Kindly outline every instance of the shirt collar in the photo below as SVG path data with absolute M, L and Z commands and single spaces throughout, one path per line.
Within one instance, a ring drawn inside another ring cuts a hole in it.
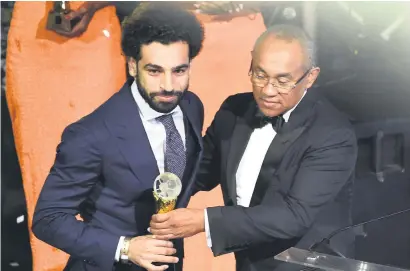
M 141 114 L 142 118 L 149 121 L 157 118 L 161 116 L 166 114 L 158 112 L 151 108 L 150 106 L 144 99 L 139 92 L 135 81 L 134 81 L 131 86 L 131 90 L 132 94 L 133 97 L 138 106 L 140 114 Z M 179 105 L 176 108 L 169 113 L 166 113 L 169 114 L 182 115 L 182 111 Z
M 305 90 L 301 98 L 296 105 L 285 113 L 283 114 L 283 118 L 285 122 L 288 122 L 289 119 L 291 114 L 298 105 L 305 95 L 306 94 L 306 90 Z

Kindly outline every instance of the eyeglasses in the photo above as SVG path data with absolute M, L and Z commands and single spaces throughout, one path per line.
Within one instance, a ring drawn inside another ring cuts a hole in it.
M 271 78 L 265 75 L 261 73 L 259 74 L 255 72 L 251 68 L 249 72 L 249 74 L 251 77 L 251 82 L 256 86 L 262 88 L 266 87 L 269 83 L 282 94 L 287 94 L 291 92 L 294 88 L 304 80 L 307 75 L 311 72 L 312 68 L 310 68 L 295 82 L 290 81 L 288 82 L 280 82 L 277 78 Z M 274 81 L 272 82 L 271 83 L 271 79 Z

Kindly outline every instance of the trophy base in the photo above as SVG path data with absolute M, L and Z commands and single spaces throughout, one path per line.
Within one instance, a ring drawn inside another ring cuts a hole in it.
M 167 203 L 165 204 L 157 203 L 157 213 L 160 214 L 167 213 L 175 209 L 176 201 L 172 201 L 174 202 Z
M 66 32 L 70 32 L 80 20 L 79 18 L 70 19 L 66 19 L 65 17 L 69 12 L 60 13 L 55 11 L 50 11 L 48 15 L 46 28 L 49 30 L 58 30 Z
M 177 199 L 167 199 L 167 200 L 160 198 L 155 194 L 157 193 L 153 193 L 154 195 L 155 200 L 156 204 L 156 210 L 158 214 L 168 213 L 169 212 L 175 209 Z

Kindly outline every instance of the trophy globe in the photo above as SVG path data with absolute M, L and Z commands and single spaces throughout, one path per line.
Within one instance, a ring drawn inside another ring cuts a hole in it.
M 161 174 L 156 178 L 154 182 L 153 191 L 154 197 L 156 201 L 157 213 L 165 213 L 173 210 L 175 207 L 177 199 L 182 189 L 182 185 L 181 181 L 178 176 L 170 172 L 166 172 Z

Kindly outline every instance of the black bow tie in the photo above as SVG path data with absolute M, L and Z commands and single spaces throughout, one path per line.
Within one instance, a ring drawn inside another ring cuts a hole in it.
M 274 130 L 278 133 L 279 131 L 282 127 L 285 121 L 284 120 L 283 116 L 281 115 L 274 117 L 268 117 L 263 115 L 263 114 L 259 112 L 257 113 L 256 113 L 252 122 L 253 129 L 254 128 L 261 128 L 265 126 L 267 124 L 271 124 Z

